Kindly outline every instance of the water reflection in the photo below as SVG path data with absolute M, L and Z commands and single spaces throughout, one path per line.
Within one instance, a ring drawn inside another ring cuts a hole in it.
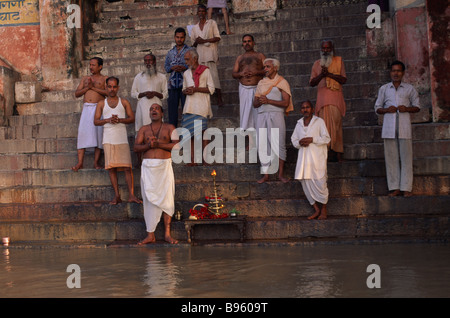
M 89 248 L 67 249 L 59 248 L 3 249 L 0 261 L 0 297 L 147 297 L 236 298 L 364 297 L 449 297 L 450 272 L 448 266 L 450 259 L 449 244 L 329 245 L 312 246 L 243 246 L 239 247 L 197 246 L 130 248 Z M 81 288 L 68 289 L 66 282 L 69 275 L 66 271 L 69 264 L 78 264 L 81 269 Z M 370 273 L 366 272 L 368 264 L 378 264 L 381 269 L 381 288 L 369 289 L 366 281 Z

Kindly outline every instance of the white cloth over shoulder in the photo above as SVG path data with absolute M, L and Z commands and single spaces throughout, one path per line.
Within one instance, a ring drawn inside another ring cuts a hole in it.
M 161 218 L 162 212 L 164 212 L 170 216 L 174 215 L 175 205 L 174 199 L 175 193 L 175 182 L 172 165 L 172 159 L 144 159 L 142 163 L 141 172 L 141 190 L 144 206 L 144 217 L 146 224 L 147 232 L 154 232 Z

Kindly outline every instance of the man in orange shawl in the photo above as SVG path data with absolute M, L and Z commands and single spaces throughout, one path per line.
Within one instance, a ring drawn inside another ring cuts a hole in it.
M 289 83 L 281 76 L 278 73 L 280 65 L 279 60 L 269 58 L 264 60 L 263 66 L 266 76 L 258 83 L 255 93 L 253 105 L 258 111 L 257 124 L 258 152 L 262 166 L 261 171 L 264 175 L 262 179 L 258 180 L 258 184 L 269 180 L 268 173 L 276 172 L 274 167 L 279 168 L 278 173 L 279 179 L 283 182 L 288 182 L 288 179 L 283 176 L 284 172 L 284 163 L 286 159 L 286 147 L 285 143 L 286 135 L 285 120 L 284 116 L 293 110 L 293 105 L 292 96 Z M 272 134 L 278 131 L 278 138 L 273 139 Z M 262 136 L 264 129 L 267 134 Z M 270 162 L 267 162 L 266 158 L 270 158 Z M 263 147 L 268 152 L 264 153 Z
M 315 110 L 317 116 L 321 117 L 325 122 L 331 138 L 330 144 L 328 146 L 331 151 L 337 154 L 337 161 L 342 161 L 342 156 L 344 151 L 343 146 L 343 138 L 342 119 L 345 115 L 346 107 L 343 95 L 342 85 L 345 84 L 347 79 L 343 62 L 341 56 L 335 56 L 333 42 L 330 40 L 323 40 L 321 46 L 321 58 L 313 64 L 310 80 L 310 85 L 313 87 L 317 86 L 318 90 Z

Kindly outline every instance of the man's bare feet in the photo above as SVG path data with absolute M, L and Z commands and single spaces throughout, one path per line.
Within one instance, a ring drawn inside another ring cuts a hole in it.
M 96 170 L 100 170 L 104 168 L 101 166 L 101 165 L 95 164 L 94 167 Z
M 401 191 L 397 189 L 398 190 L 395 190 L 391 191 L 388 195 L 389 197 L 398 196 L 401 194 Z
M 177 240 L 173 238 L 169 235 L 166 235 L 165 237 L 165 241 L 171 244 L 177 244 L 178 242 Z
M 265 175 L 265 176 L 257 181 L 257 183 L 261 184 L 269 180 L 269 179 L 268 175 Z
M 404 191 L 403 194 L 404 197 L 409 197 L 413 196 L 413 193 L 409 191 Z
M 320 214 L 320 210 L 318 205 L 317 204 L 316 202 L 315 204 L 314 202 L 313 207 L 315 211 L 316 212 L 312 215 L 308 217 L 308 220 L 310 220 L 315 218 L 319 216 Z
M 131 203 L 136 203 L 141 204 L 142 202 L 143 201 L 139 199 L 135 196 L 130 196 L 129 200 L 127 201 Z
M 287 183 L 291 180 L 288 178 L 286 178 L 282 176 L 279 176 L 279 180 L 284 183 Z
M 75 172 L 79 172 L 77 171 L 83 168 L 83 164 L 79 164 L 81 163 L 77 164 L 76 166 L 72 167 L 72 170 Z
M 120 203 L 122 203 L 122 201 L 120 197 L 115 197 L 110 203 L 110 205 L 116 205 Z
M 156 239 L 154 233 L 148 233 L 147 237 L 141 241 L 136 244 L 140 246 L 145 245 L 151 243 L 157 242 L 156 241 Z
M 327 208 L 325 204 L 323 204 L 320 212 L 320 216 L 317 218 L 320 220 L 327 219 Z

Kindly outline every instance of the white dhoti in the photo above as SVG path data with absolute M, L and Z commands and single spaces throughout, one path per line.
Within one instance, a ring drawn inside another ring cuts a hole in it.
M 94 120 L 97 103 L 84 103 L 83 108 L 80 119 L 78 130 L 77 149 L 92 148 L 103 148 L 102 143 L 103 131 L 103 127 L 94 125 Z
M 253 101 L 256 89 L 257 86 L 245 86 L 240 83 L 239 86 L 240 110 L 240 129 L 246 130 L 249 128 L 256 128 L 257 118 L 258 114 L 256 109 L 253 106 Z
M 329 193 L 327 185 L 327 178 L 326 176 L 320 179 L 304 179 L 300 180 L 302 185 L 303 190 L 308 201 L 312 206 L 316 201 L 323 204 L 327 204 L 328 200 Z
M 287 152 L 285 139 L 286 137 L 286 130 L 285 125 L 284 112 L 261 112 L 263 113 L 258 113 L 257 130 L 258 153 L 261 164 L 261 174 L 277 173 L 279 166 L 279 159 L 286 161 Z
M 144 216 L 147 232 L 154 233 L 161 218 L 162 212 L 164 212 L 170 216 L 173 216 L 175 208 L 174 196 L 175 194 L 175 182 L 172 165 L 172 159 L 144 159 L 141 168 L 141 191 L 143 199 L 144 212 Z

